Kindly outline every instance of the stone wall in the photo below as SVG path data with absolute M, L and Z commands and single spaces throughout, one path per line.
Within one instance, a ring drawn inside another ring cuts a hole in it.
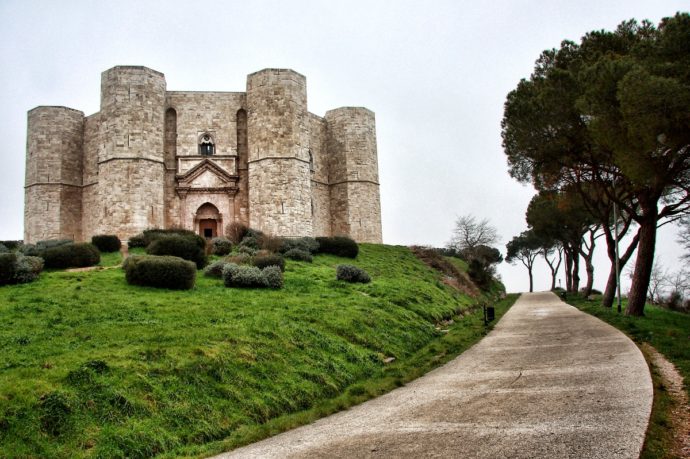
M 166 87 L 165 79 L 162 73 L 143 67 L 119 66 L 103 72 L 102 77 L 100 119 L 104 126 L 105 149 L 103 155 L 99 157 L 99 203 L 103 208 L 98 233 L 115 233 L 122 239 L 127 239 L 150 227 L 163 227 L 165 223 L 164 200 L 165 176 L 164 153 L 164 142 Z
M 307 112 L 306 81 L 305 77 L 291 70 L 275 69 L 266 69 L 248 76 L 247 85 L 249 192 L 251 226 L 273 235 L 294 236 L 313 236 L 313 223 L 311 213 L 311 183 L 309 161 L 309 126 Z
M 82 154 L 84 117 L 82 112 L 64 107 L 44 107 L 29 110 L 27 123 L 28 129 L 25 186 L 25 221 L 24 240 L 29 243 L 44 239 L 61 238 L 81 239 L 81 216 Z
M 98 176 L 98 157 L 104 155 L 105 144 L 104 133 L 104 126 L 100 120 L 100 114 L 98 113 L 85 118 L 84 129 L 84 151 L 83 174 L 82 203 L 82 232 L 84 239 L 89 240 L 91 236 L 98 234 L 98 223 L 102 215 L 99 197 Z
M 312 155 L 310 167 L 311 173 L 311 179 L 313 231 L 315 236 L 331 236 L 331 228 L 330 191 L 328 181 L 328 169 L 327 134 L 327 125 L 324 119 L 310 113 L 309 116 L 310 137 L 309 144 L 309 150 Z
M 326 112 L 325 118 L 328 124 L 329 180 L 331 187 L 331 209 L 333 234 L 348 234 L 359 242 L 368 242 L 381 243 L 382 239 L 377 150 L 374 113 L 365 108 L 355 107 L 344 107 Z

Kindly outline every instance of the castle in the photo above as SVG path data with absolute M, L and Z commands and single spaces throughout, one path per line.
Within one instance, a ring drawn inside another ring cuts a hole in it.
M 101 74 L 101 111 L 90 116 L 66 107 L 40 106 L 28 111 L 28 127 L 25 190 L 24 239 L 27 243 L 48 239 L 88 240 L 96 234 L 116 234 L 124 241 L 148 228 L 188 228 L 207 238 L 221 236 L 229 223 L 238 222 L 272 235 L 288 237 L 347 235 L 360 242 L 382 242 L 375 122 L 373 113 L 365 108 L 345 107 L 328 111 L 323 118 L 307 112 L 306 77 L 288 69 L 265 69 L 248 75 L 246 92 L 167 91 L 164 74 L 142 66 L 116 66 Z

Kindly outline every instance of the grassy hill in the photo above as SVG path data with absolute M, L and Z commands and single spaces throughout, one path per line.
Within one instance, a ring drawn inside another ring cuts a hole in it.
M 194 290 L 172 291 L 127 285 L 122 269 L 113 267 L 87 272 L 46 271 L 36 283 L 0 287 L 0 452 L 2 457 L 104 457 L 197 456 L 222 451 L 305 422 L 382 393 L 453 357 L 476 341 L 486 332 L 475 304 L 482 298 L 471 298 L 442 283 L 441 275 L 418 260 L 407 248 L 363 244 L 355 264 L 366 270 L 374 281 L 369 284 L 349 284 L 335 280 L 335 265 L 351 261 L 327 255 L 316 256 L 313 264 L 288 261 L 284 290 L 227 289 L 220 280 L 198 276 Z M 118 264 L 119 255 L 105 256 L 102 264 Z M 498 306 L 498 316 L 514 301 L 513 296 Z

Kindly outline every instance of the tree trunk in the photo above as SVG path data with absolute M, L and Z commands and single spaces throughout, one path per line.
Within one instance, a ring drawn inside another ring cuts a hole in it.
M 612 265 L 609 274 L 605 290 L 603 294 L 602 301 L 602 306 L 607 308 L 611 308 L 616 294 L 617 281 L 616 276 L 616 272 L 615 265 Z
M 532 293 L 533 291 L 533 278 L 532 267 L 528 268 L 529 280 L 529 292 Z
M 591 294 L 593 286 L 594 274 L 594 267 L 592 261 L 592 257 L 590 254 L 585 260 L 586 267 L 587 279 L 585 287 L 584 296 L 587 297 Z
M 611 263 L 611 267 L 605 291 L 603 295 L 602 302 L 603 307 L 611 308 L 613 304 L 616 293 L 617 284 L 615 262 L 615 240 L 609 231 L 606 235 L 607 249 L 607 253 Z M 639 231 L 638 231 L 624 253 L 619 257 L 619 268 L 621 271 L 632 256 L 637 247 L 639 239 Z M 623 235 L 628 231 L 626 229 L 619 237 Z
M 656 232 L 657 228 L 658 213 L 656 203 L 652 206 L 648 206 L 644 213 L 645 218 L 640 223 L 638 252 L 635 265 L 631 289 L 625 314 L 629 316 L 643 316 L 645 304 L 653 266 L 655 251 Z
M 580 287 L 580 256 L 577 250 L 573 250 L 573 272 L 570 277 L 572 278 L 573 286 L 571 292 L 576 294 Z
M 565 290 L 568 292 L 572 292 L 572 257 L 570 252 L 568 248 L 564 248 L 565 260 L 565 275 L 566 281 Z

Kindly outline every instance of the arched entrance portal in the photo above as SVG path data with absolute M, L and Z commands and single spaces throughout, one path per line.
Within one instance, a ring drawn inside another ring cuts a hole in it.
M 195 226 L 199 234 L 203 237 L 208 239 L 217 237 L 219 228 L 222 228 L 222 218 L 217 208 L 212 204 L 206 203 L 201 206 L 198 209 L 195 216 Z

